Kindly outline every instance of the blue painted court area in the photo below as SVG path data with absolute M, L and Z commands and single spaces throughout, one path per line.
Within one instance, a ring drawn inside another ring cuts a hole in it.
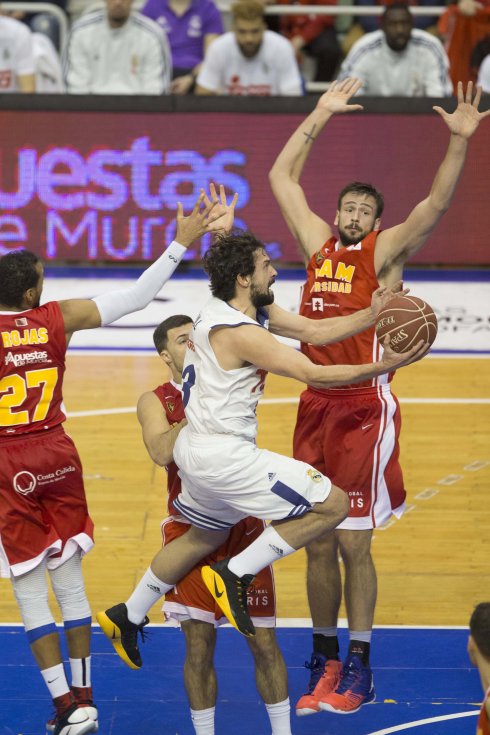
M 299 718 L 293 715 L 293 734 L 301 735 L 386 735 L 401 731 L 415 735 L 475 735 L 476 716 L 482 696 L 478 673 L 469 666 L 466 651 L 467 631 L 458 629 L 389 629 L 375 629 L 372 661 L 378 700 L 354 715 L 344 716 L 325 713 Z M 184 654 L 183 637 L 179 630 L 155 626 L 149 628 L 150 636 L 142 647 L 144 666 L 140 671 L 132 671 L 122 663 L 98 628 L 94 628 L 93 683 L 100 715 L 100 735 L 193 735 L 182 677 Z M 25 639 L 22 627 L 3 625 L 0 629 L 0 735 L 43 735 L 45 721 L 50 714 L 49 700 Z M 267 715 L 255 688 L 252 660 L 245 639 L 229 627 L 219 631 L 216 658 L 219 688 L 216 724 L 216 735 L 270 735 Z M 311 632 L 303 628 L 278 628 L 278 638 L 288 666 L 290 695 L 293 704 L 304 689 L 309 672 L 302 666 L 310 652 Z M 346 651 L 347 633 L 341 630 L 341 651 Z

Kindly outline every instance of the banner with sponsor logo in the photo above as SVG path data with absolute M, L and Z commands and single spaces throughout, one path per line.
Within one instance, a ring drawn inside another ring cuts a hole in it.
M 437 337 L 433 347 L 433 352 L 490 354 L 490 281 L 462 282 L 452 281 L 410 280 L 409 274 L 404 285 L 410 286 L 412 294 L 426 300 L 433 308 L 438 318 L 439 327 Z M 144 310 L 126 317 L 110 327 L 88 330 L 75 333 L 70 344 L 70 349 L 81 350 L 100 349 L 143 350 L 154 351 L 152 337 L 155 327 L 166 318 L 175 314 L 186 314 L 194 319 L 210 294 L 207 279 L 184 279 L 174 278 L 169 281 L 155 300 Z M 47 279 L 42 300 L 66 298 L 67 293 L 74 298 L 84 298 L 122 287 L 121 280 Z M 276 302 L 283 308 L 296 313 L 299 306 L 300 289 L 304 281 L 300 279 L 283 279 L 280 275 L 273 287 Z M 298 346 L 294 341 L 288 341 L 293 346 Z M 322 306 L 319 302 L 318 307 L 321 312 Z
M 284 114 L 76 112 L 75 111 L 3 111 L 0 123 L 0 253 L 26 246 L 49 261 L 98 261 L 137 262 L 153 260 L 175 236 L 174 220 L 178 200 L 189 210 L 201 188 L 207 188 L 210 182 L 223 183 L 229 193 L 238 192 L 236 226 L 250 228 L 265 241 L 273 258 L 287 262 L 299 262 L 298 252 L 270 190 L 267 175 L 279 151 L 304 116 Z M 334 117 L 315 142 L 311 158 L 306 167 L 303 182 L 310 207 L 331 224 L 335 217 L 338 192 L 351 180 L 369 181 L 384 193 L 386 201 L 382 227 L 400 223 L 418 202 L 427 196 L 438 166 L 444 156 L 449 136 L 444 122 L 436 115 L 356 114 Z M 411 262 L 453 264 L 490 264 L 485 206 L 490 186 L 490 148 L 485 120 L 469 145 L 468 160 L 451 207 L 425 245 Z M 210 243 L 207 237 L 188 253 L 188 259 L 198 260 Z

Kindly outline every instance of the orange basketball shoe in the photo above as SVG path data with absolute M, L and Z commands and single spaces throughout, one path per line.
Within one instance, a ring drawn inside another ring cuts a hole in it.
M 334 691 L 322 698 L 319 704 L 320 709 L 340 714 L 349 714 L 357 712 L 362 705 L 375 701 L 375 692 L 372 672 L 370 666 L 364 666 L 360 658 L 356 655 L 349 655 L 343 665 L 340 681 Z
M 320 711 L 320 701 L 334 690 L 335 690 L 340 680 L 340 676 L 342 671 L 342 663 L 334 659 L 326 659 L 326 657 L 318 653 L 313 653 L 311 657 L 310 663 L 305 662 L 305 667 L 311 670 L 311 674 L 307 692 L 299 699 L 296 705 L 296 714 L 299 716 L 314 714 Z

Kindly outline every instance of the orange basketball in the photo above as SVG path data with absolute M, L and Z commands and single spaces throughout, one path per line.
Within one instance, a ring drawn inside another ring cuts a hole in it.
M 423 300 L 409 294 L 404 296 L 402 295 L 393 297 L 385 306 L 378 315 L 375 328 L 378 339 L 383 343 L 387 334 L 390 340 L 390 346 L 395 352 L 402 353 L 412 348 L 418 341 L 422 340 L 432 345 L 436 337 L 438 328 L 437 318 L 431 307 Z

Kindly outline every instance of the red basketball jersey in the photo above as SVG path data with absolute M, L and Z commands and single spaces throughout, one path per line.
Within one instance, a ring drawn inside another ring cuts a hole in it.
M 168 420 L 171 425 L 181 422 L 185 417 L 181 390 L 171 381 L 156 388 L 154 392 L 161 402 L 166 414 Z M 181 490 L 181 481 L 178 475 L 178 467 L 174 462 L 170 462 L 166 467 L 168 478 L 168 502 L 167 506 L 169 515 L 180 516 L 180 513 L 173 507 L 173 502 Z
M 374 253 L 376 241 L 379 231 L 369 233 L 359 244 L 343 248 L 333 236 L 312 257 L 307 266 L 307 280 L 302 290 L 300 314 L 311 319 L 321 319 L 348 315 L 370 306 L 372 293 L 379 286 L 374 265 Z M 300 349 L 314 363 L 324 365 L 333 365 L 364 364 L 374 362 L 379 359 L 381 352 L 373 327 L 343 341 L 317 347 L 303 342 Z M 366 387 L 375 386 L 387 382 L 386 375 L 347 387 Z
M 62 409 L 62 387 L 65 368 L 65 355 L 67 346 L 63 319 L 58 302 L 50 302 L 41 306 L 22 312 L 0 312 L 0 437 L 25 434 L 54 427 L 66 419 Z
M 485 696 L 480 712 L 477 727 L 477 735 L 490 735 L 490 723 L 485 706 L 486 701 L 490 695 L 490 689 L 488 689 Z

